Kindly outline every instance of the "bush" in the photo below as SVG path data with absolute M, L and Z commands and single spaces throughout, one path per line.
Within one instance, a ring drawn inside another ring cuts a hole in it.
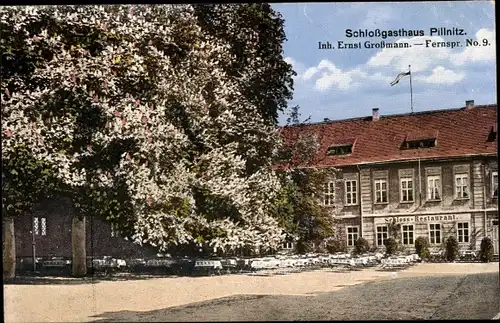
M 430 255 L 429 248 L 429 243 L 427 238 L 425 237 L 417 237 L 415 240 L 415 246 L 416 252 L 421 259 L 429 259 Z
M 365 238 L 361 237 L 359 239 L 355 241 L 355 250 L 354 250 L 356 254 L 363 254 L 369 251 L 370 247 L 369 243 L 368 242 Z
M 453 261 L 457 259 L 458 253 L 458 242 L 455 236 L 449 236 L 447 240 L 446 241 L 446 260 L 449 261 Z
M 335 240 L 329 240 L 326 244 L 326 248 L 329 253 L 346 252 L 346 245 L 343 241 Z
M 299 254 L 303 254 L 313 252 L 314 248 L 314 246 L 312 242 L 304 241 L 299 240 L 297 243 L 297 251 Z
M 398 246 L 397 241 L 393 238 L 389 238 L 384 241 L 384 244 L 386 248 L 386 254 L 389 255 L 393 255 L 396 251 Z
M 480 261 L 485 262 L 489 262 L 493 261 L 494 249 L 492 241 L 489 237 L 486 237 L 482 239 L 480 248 L 479 257 Z

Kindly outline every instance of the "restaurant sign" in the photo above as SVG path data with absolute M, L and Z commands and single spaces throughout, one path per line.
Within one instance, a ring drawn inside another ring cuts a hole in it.
M 411 216 L 389 217 L 385 217 L 385 222 L 392 222 L 393 220 L 397 223 L 423 223 L 434 222 L 457 221 L 470 221 L 470 214 L 448 214 L 446 215 L 419 215 Z

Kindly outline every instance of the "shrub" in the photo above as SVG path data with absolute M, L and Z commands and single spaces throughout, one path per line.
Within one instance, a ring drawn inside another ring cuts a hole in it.
M 489 237 L 486 237 L 482 239 L 480 248 L 479 257 L 480 261 L 485 262 L 489 262 L 493 261 L 493 259 L 494 249 L 492 241 Z
M 415 246 L 416 252 L 421 259 L 429 259 L 430 255 L 429 248 L 429 243 L 427 238 L 425 237 L 417 237 L 415 240 Z
M 362 254 L 368 252 L 368 251 L 370 248 L 370 246 L 368 242 L 365 238 L 361 237 L 357 239 L 355 242 L 355 250 L 354 250 L 356 254 Z
M 384 245 L 386 246 L 386 254 L 389 255 L 393 255 L 396 251 L 398 246 L 397 241 L 393 238 L 389 238 L 384 241 Z
M 343 241 L 335 240 L 329 240 L 326 244 L 326 248 L 329 253 L 346 252 L 346 245 Z
M 314 250 L 314 246 L 312 242 L 304 241 L 299 240 L 297 243 L 297 251 L 299 254 L 303 254 L 312 252 Z
M 446 260 L 449 261 L 453 261 L 457 258 L 458 254 L 458 242 L 455 236 L 449 236 L 447 240 L 446 241 Z

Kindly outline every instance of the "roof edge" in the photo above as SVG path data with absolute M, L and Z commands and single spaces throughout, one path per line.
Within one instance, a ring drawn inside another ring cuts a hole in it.
M 359 120 L 361 121 L 373 118 L 370 116 L 364 116 L 358 117 L 351 118 L 322 121 L 307 123 L 300 123 L 292 125 L 286 125 L 277 127 L 281 129 L 283 128 L 287 128 L 307 126 L 319 125 L 335 123 L 339 123 L 349 121 L 354 121 Z M 404 113 L 398 114 L 380 115 L 379 119 L 386 119 L 395 117 L 410 116 L 424 115 L 429 114 L 466 110 L 466 107 L 462 107 L 460 108 L 446 109 L 432 110 L 428 110 L 416 112 Z M 495 104 L 475 105 L 473 109 L 490 108 L 497 107 L 496 102 Z
M 463 159 L 469 159 L 475 157 L 493 157 L 497 156 L 497 153 L 485 153 L 483 154 L 472 154 L 451 156 L 441 157 L 416 157 L 401 159 L 392 159 L 369 162 L 356 163 L 341 165 L 320 165 L 310 166 L 290 167 L 293 168 L 321 168 L 319 169 L 328 168 L 337 168 L 359 166 L 364 166 L 382 164 L 390 164 L 419 161 L 431 161 L 429 160 L 440 161 L 452 160 Z

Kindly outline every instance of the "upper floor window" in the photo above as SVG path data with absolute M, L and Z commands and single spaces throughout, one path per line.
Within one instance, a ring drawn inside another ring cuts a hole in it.
M 495 123 L 491 126 L 487 141 L 492 142 L 490 141 L 495 141 L 497 138 L 497 124 Z
M 45 236 L 47 235 L 46 218 L 44 217 L 38 218 L 40 217 L 34 217 L 33 220 L 33 231 L 35 235 L 40 235 Z
M 413 190 L 413 178 L 411 177 L 402 177 L 404 178 L 400 178 L 401 190 L 401 201 L 404 202 L 412 202 L 414 201 Z
M 404 148 L 407 149 L 430 148 L 436 146 L 436 140 L 434 139 L 430 139 L 424 140 L 426 139 L 422 140 L 408 141 L 404 143 Z
M 437 146 L 437 141 L 438 131 L 430 129 L 428 130 L 410 133 L 408 133 L 402 145 L 402 149 L 410 149 L 429 148 Z
M 499 172 L 495 171 L 493 172 L 492 173 L 492 180 L 491 187 L 492 197 L 494 198 L 498 198 L 498 173 Z
M 355 179 L 350 179 L 345 181 L 345 204 L 348 205 L 355 205 L 358 203 L 357 200 L 357 180 Z
M 469 192 L 468 175 L 466 174 L 455 174 L 455 198 L 458 199 L 464 199 L 469 198 Z
M 335 182 L 329 182 L 325 184 L 324 199 L 324 204 L 325 206 L 329 206 L 334 204 L 334 198 Z
M 441 181 L 440 176 L 436 176 L 432 175 L 434 176 L 428 176 L 427 179 L 427 199 L 430 200 L 440 200 L 441 198 Z
M 388 186 L 387 179 L 376 179 L 374 182 L 375 199 L 375 203 L 387 203 L 388 201 Z
M 351 144 L 347 144 L 349 145 L 340 145 L 332 146 L 328 148 L 327 153 L 328 156 L 345 155 L 351 154 L 352 152 L 353 145 Z

